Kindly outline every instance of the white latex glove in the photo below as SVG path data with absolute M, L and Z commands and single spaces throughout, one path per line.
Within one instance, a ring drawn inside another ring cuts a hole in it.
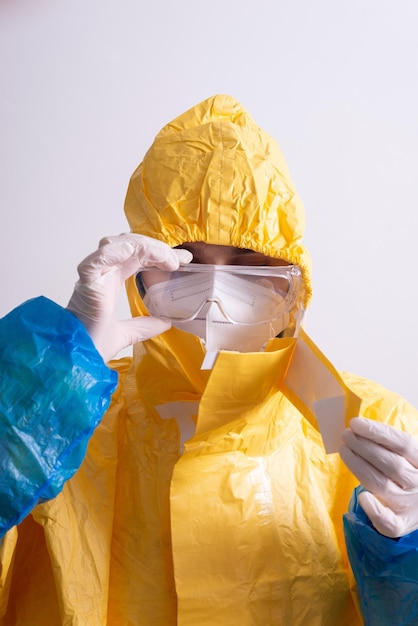
M 117 320 L 116 315 L 116 307 L 119 293 L 126 279 L 143 267 L 154 267 L 172 271 L 178 268 L 180 263 L 185 264 L 191 261 L 193 255 L 186 250 L 170 248 L 167 244 L 143 235 L 131 234 L 123 234 L 118 236 L 108 237 L 101 240 L 98 249 L 81 262 L 78 268 L 79 278 L 67 307 L 86 327 L 98 351 L 106 362 L 124 348 L 137 342 L 148 339 L 169 329 L 171 323 L 148 315 L 126 320 Z
M 342 460 L 367 490 L 359 495 L 359 502 L 375 528 L 382 534 L 392 538 L 399 537 L 418 529 L 418 442 L 408 434 L 385 424 L 357 416 L 351 420 L 349 429 L 345 430 L 342 437 L 344 443 L 340 450 Z

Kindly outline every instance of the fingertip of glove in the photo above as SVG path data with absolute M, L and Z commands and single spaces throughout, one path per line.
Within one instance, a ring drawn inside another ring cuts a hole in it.
M 152 319 L 156 322 L 155 326 L 159 326 L 159 328 L 161 328 L 165 330 L 167 330 L 171 328 L 172 324 L 170 320 L 160 319 L 162 318 L 157 318 L 153 317 Z
M 135 318 L 141 320 L 143 326 L 157 335 L 166 331 L 170 329 L 172 325 L 171 320 L 163 319 L 157 317 L 151 316 L 146 316 L 139 318 Z
M 193 254 L 189 251 L 185 249 L 175 249 L 174 251 L 176 254 L 178 258 L 180 266 L 181 265 L 186 265 L 191 262 L 193 258 Z
M 367 431 L 371 430 L 370 429 L 370 421 L 366 418 L 360 416 L 356 417 L 355 417 L 350 420 L 350 427 L 353 432 L 357 433 Z

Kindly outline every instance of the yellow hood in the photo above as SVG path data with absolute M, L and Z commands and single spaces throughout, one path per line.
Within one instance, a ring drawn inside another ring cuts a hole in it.
M 246 110 L 231 96 L 217 95 L 202 102 L 177 118 L 162 129 L 131 178 L 126 197 L 125 211 L 132 231 L 162 240 L 172 247 L 188 242 L 203 241 L 210 244 L 227 245 L 250 249 L 299 265 L 303 271 L 305 287 L 305 306 L 311 297 L 311 266 L 309 254 L 301 243 L 305 222 L 303 205 L 293 186 L 284 158 L 276 142 L 257 126 Z

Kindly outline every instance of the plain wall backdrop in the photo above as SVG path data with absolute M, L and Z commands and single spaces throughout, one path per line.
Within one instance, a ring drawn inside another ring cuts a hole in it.
M 336 367 L 371 378 L 400 393 L 418 407 L 417 367 L 418 335 L 416 320 L 417 289 L 416 275 L 418 208 L 417 180 L 418 164 L 418 2 L 411 0 L 214 0 L 209 3 L 193 0 L 0 0 L 0 114 L 1 202 L 0 261 L 2 270 L 1 315 L 28 298 L 42 294 L 65 306 L 71 294 L 78 262 L 96 248 L 100 237 L 128 230 L 122 208 L 129 178 L 160 128 L 191 106 L 216 93 L 228 93 L 242 102 L 260 126 L 276 138 L 283 151 L 307 212 L 306 242 L 314 260 L 314 297 L 307 318 L 307 331 Z M 128 314 L 123 299 L 120 312 Z

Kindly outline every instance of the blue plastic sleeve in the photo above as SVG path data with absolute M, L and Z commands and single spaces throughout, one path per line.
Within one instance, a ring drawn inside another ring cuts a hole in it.
M 344 517 L 344 529 L 348 555 L 357 584 L 360 603 L 364 619 L 365 626 L 374 626 L 378 624 L 394 626 L 418 625 L 418 530 L 396 540 L 384 536 L 376 531 L 358 501 L 358 496 L 364 488 L 359 486 L 354 492 L 350 502 L 348 513 Z
M 0 320 L 0 536 L 26 516 L 36 504 L 55 497 L 61 491 L 64 484 L 78 469 L 84 457 L 89 439 L 110 403 L 111 396 L 117 385 L 117 373 L 108 368 L 95 348 L 86 330 L 75 316 L 46 298 L 40 297 L 22 304 Z

